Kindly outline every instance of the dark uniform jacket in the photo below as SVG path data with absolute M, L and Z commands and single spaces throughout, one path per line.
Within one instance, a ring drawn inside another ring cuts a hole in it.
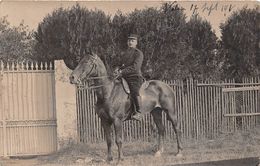
M 128 48 L 126 52 L 125 52 L 122 60 L 124 65 L 122 68 L 122 75 L 123 77 L 136 76 L 140 76 L 142 75 L 141 71 L 141 67 L 143 62 L 143 58 L 144 58 L 142 51 L 136 48 Z

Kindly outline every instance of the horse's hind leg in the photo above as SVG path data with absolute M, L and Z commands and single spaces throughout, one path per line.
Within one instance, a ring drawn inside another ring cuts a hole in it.
M 174 131 L 176 135 L 177 145 L 177 154 L 175 155 L 178 155 L 182 149 L 181 143 L 180 140 L 180 133 L 181 133 L 179 129 L 179 124 L 177 118 L 177 116 L 174 111 L 172 111 L 168 110 L 167 115 L 168 113 L 168 120 L 170 120 L 173 126 Z
M 122 144 L 122 131 L 123 123 L 120 119 L 116 118 L 114 121 L 115 133 L 115 141 L 117 145 L 118 149 L 118 161 L 123 160 Z
M 113 160 L 111 149 L 112 143 L 112 138 L 111 134 L 112 130 L 112 123 L 107 121 L 108 120 L 101 119 L 101 123 L 104 130 L 106 140 L 107 144 L 107 160 L 108 162 Z
M 158 149 L 156 153 L 155 152 L 155 156 L 160 156 L 164 149 L 163 147 L 164 141 L 165 128 L 162 122 L 162 109 L 160 108 L 155 108 L 151 113 L 153 117 L 153 119 L 158 129 L 159 138 L 158 139 Z

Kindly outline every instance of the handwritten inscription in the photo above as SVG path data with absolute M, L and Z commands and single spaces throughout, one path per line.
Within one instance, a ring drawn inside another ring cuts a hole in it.
M 199 5 L 194 3 L 193 5 L 192 3 L 189 10 L 193 13 L 191 14 L 196 15 L 200 13 L 200 12 L 205 13 L 209 16 L 210 15 L 214 12 L 218 11 L 222 12 L 226 17 L 226 14 L 232 11 L 235 7 L 235 5 L 231 4 L 227 4 L 216 2 L 205 2 L 203 5 Z M 179 10 L 186 10 L 180 6 L 179 5 L 177 1 L 173 1 L 173 2 L 166 5 L 166 8 L 167 6 L 169 10 L 170 9 L 174 11 Z
M 212 14 L 213 12 L 217 11 L 221 11 L 224 15 L 225 17 L 226 15 L 226 13 L 231 12 L 235 7 L 235 5 L 231 4 L 221 4 L 217 2 L 211 2 L 213 3 L 206 2 L 201 6 L 200 6 L 196 4 L 192 4 L 190 7 L 190 10 L 194 16 L 194 14 L 199 14 L 199 12 L 204 12 L 202 13 L 206 12 L 208 16 Z
M 168 5 L 172 11 L 176 10 L 174 11 L 179 10 L 186 10 L 180 6 L 179 5 L 177 1 L 172 1 L 174 2 L 168 3 Z

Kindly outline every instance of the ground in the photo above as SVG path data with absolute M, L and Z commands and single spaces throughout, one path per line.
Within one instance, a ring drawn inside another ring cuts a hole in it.
M 186 140 L 183 144 L 184 149 L 181 157 L 175 156 L 176 150 L 176 145 L 175 140 L 167 140 L 165 143 L 165 153 L 160 157 L 154 157 L 153 155 L 156 148 L 156 142 L 138 142 L 124 143 L 123 151 L 125 156 L 124 160 L 118 165 L 129 165 L 133 166 L 146 165 L 153 166 L 183 164 L 199 162 L 214 161 L 230 159 L 235 159 L 251 157 L 260 157 L 260 127 L 258 127 L 254 130 L 243 132 L 239 132 L 231 134 L 224 134 L 213 140 L 204 140 L 192 141 Z M 113 154 L 114 160 L 109 164 L 105 161 L 106 157 L 106 143 L 98 143 L 94 144 L 72 144 L 56 153 L 46 156 L 40 156 L 32 158 L 20 158 L 0 159 L 0 166 L 32 166 L 36 165 L 43 166 L 54 166 L 73 165 L 77 166 L 94 165 L 100 166 L 115 165 L 117 164 L 117 150 L 115 144 L 113 146 Z

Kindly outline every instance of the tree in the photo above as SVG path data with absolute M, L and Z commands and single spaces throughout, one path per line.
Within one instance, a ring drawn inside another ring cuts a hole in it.
M 110 33 L 109 23 L 110 17 L 105 15 L 103 11 L 97 10 L 92 11 L 82 7 L 78 4 L 69 9 L 60 8 L 54 11 L 49 15 L 45 17 L 43 21 L 39 25 L 36 34 L 35 34 L 37 42 L 35 49 L 38 55 L 37 59 L 38 58 L 48 59 L 54 60 L 63 59 L 68 67 L 72 69 L 76 67 L 77 63 L 76 59 L 85 55 L 91 52 L 98 53 L 105 62 L 106 50 L 109 46 L 111 42 L 110 39 Z
M 177 59 L 181 57 L 186 51 L 186 45 L 183 40 L 185 21 L 185 16 L 182 10 L 178 10 L 174 8 L 176 6 L 172 3 L 165 3 L 160 9 L 152 8 L 147 8 L 143 10 L 136 10 L 129 14 L 124 15 L 119 10 L 112 19 L 99 10 L 91 11 L 78 5 L 74 6 L 69 9 L 60 8 L 56 10 L 51 14 L 45 17 L 43 21 L 39 25 L 36 35 L 37 42 L 36 51 L 41 58 L 52 59 L 63 59 L 69 68 L 73 69 L 77 65 L 76 61 L 76 57 L 80 57 L 84 56 L 85 52 L 95 52 L 100 56 L 108 68 L 110 68 L 120 61 L 120 55 L 126 47 L 127 36 L 131 33 L 136 33 L 140 35 L 140 43 L 139 48 L 144 52 L 145 56 L 144 70 L 151 69 L 157 72 L 153 72 L 152 77 L 157 78 L 162 78 L 161 75 L 165 78 L 173 77 L 172 74 L 179 75 L 175 73 L 177 70 L 179 74 L 183 75 L 182 71 L 176 69 L 179 65 L 172 65 L 173 63 L 177 63 Z
M 212 74 L 217 67 L 216 58 L 216 44 L 217 38 L 209 22 L 203 20 L 198 16 L 193 16 L 187 24 L 185 20 L 186 17 L 181 7 L 175 2 L 171 3 L 164 3 L 159 9 L 155 8 L 148 8 L 141 10 L 136 10 L 127 15 L 123 15 L 120 11 L 115 16 L 112 22 L 112 31 L 115 31 L 116 36 L 115 41 L 115 47 L 123 49 L 127 44 L 122 45 L 122 43 L 126 43 L 127 39 L 127 34 L 132 33 L 136 33 L 140 35 L 139 43 L 138 47 L 142 50 L 145 56 L 143 68 L 143 71 L 150 71 L 150 77 L 158 79 L 183 79 L 187 77 L 200 78 L 205 78 L 209 76 L 217 76 Z M 115 57 L 111 59 L 117 59 Z
M 195 15 L 191 17 L 191 19 L 187 22 L 187 26 L 188 42 L 192 48 L 192 52 L 190 56 L 189 56 L 184 60 L 188 63 L 187 66 L 189 66 L 189 71 L 193 77 L 201 79 L 212 78 L 216 79 L 218 76 L 217 70 L 218 66 L 217 59 L 218 58 L 216 53 L 217 45 L 217 38 L 209 22 L 205 20 L 203 20 L 200 16 L 196 15 Z
M 29 31 L 27 26 L 24 25 L 22 21 L 18 27 L 10 27 L 10 23 L 7 21 L 7 17 L 4 17 L 0 18 L 0 59 L 5 62 L 18 61 L 22 61 L 30 59 L 32 54 L 32 48 L 34 44 L 33 38 L 32 36 L 32 32 Z
M 222 39 L 222 48 L 221 50 L 224 61 L 223 64 L 223 77 L 234 78 L 240 82 L 242 77 L 251 76 L 255 76 L 259 75 L 259 65 L 260 67 L 259 58 L 259 42 L 260 36 L 259 38 L 260 31 L 259 18 L 260 20 L 259 6 L 255 7 L 257 8 L 251 9 L 244 8 L 238 11 L 233 13 L 225 23 L 221 25 Z
M 126 47 L 127 35 L 131 33 L 135 33 L 139 35 L 139 41 L 138 48 L 142 50 L 144 54 L 144 61 L 143 70 L 145 74 L 149 74 L 153 78 L 160 79 L 164 79 L 181 78 L 186 76 L 186 73 L 179 69 L 180 66 L 184 66 L 181 60 L 188 54 L 186 53 L 190 51 L 189 47 L 185 41 L 185 28 L 186 24 L 185 19 L 186 17 L 181 8 L 176 8 L 177 3 L 164 3 L 159 9 L 150 7 L 142 10 L 135 10 L 127 15 L 123 15 L 120 11 L 116 14 L 112 21 L 112 28 L 114 38 L 115 47 L 120 48 L 119 52 L 123 50 Z
M 35 38 L 37 42 L 35 46 L 35 59 L 46 60 L 55 60 L 62 59 L 67 56 L 68 56 L 69 45 L 69 41 L 70 39 L 68 33 L 68 12 L 62 8 L 55 10 L 51 15 L 49 13 L 38 26 L 37 32 L 35 32 Z
M 151 7 L 140 10 L 135 10 L 128 14 L 123 14 L 120 10 L 115 14 L 113 18 L 104 14 L 104 12 L 97 10 L 91 11 L 78 5 L 74 6 L 69 9 L 65 9 L 61 8 L 56 10 L 50 15 L 46 16 L 39 26 L 36 34 L 36 38 L 38 42 L 36 49 L 41 57 L 46 58 L 59 59 L 63 59 L 69 68 L 74 69 L 77 64 L 76 58 L 81 57 L 90 52 L 94 52 L 98 54 L 105 63 L 106 67 L 110 70 L 121 61 L 121 55 L 127 47 L 127 36 L 131 33 L 135 33 L 139 35 L 139 41 L 138 48 L 142 50 L 144 54 L 144 64 L 142 69 L 144 74 L 156 79 L 183 79 L 187 77 L 196 77 L 204 74 L 203 72 L 209 72 L 209 69 L 213 68 L 212 61 L 213 57 L 207 55 L 211 55 L 215 44 L 216 37 L 209 23 L 197 18 L 193 18 L 189 23 L 186 23 L 186 17 L 183 9 L 175 2 L 164 3 L 160 8 L 155 8 Z M 203 33 L 200 37 L 195 33 Z M 193 67 L 199 68 L 195 71 Z

